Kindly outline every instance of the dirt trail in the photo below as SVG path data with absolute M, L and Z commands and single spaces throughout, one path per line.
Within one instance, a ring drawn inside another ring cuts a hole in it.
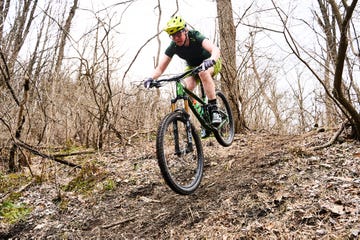
M 174 193 L 166 186 L 160 175 L 156 160 L 153 140 L 138 146 L 128 146 L 106 154 L 100 154 L 93 156 L 97 166 L 89 170 L 92 174 L 81 177 L 94 179 L 92 189 L 88 191 L 66 190 L 62 189 L 77 173 L 56 165 L 49 166 L 57 175 L 56 181 L 52 178 L 40 185 L 36 183 L 23 192 L 22 200 L 34 206 L 32 213 L 26 220 L 15 225 L 2 224 L 0 236 L 21 239 L 118 239 L 359 239 L 360 233 L 360 184 L 359 143 L 347 141 L 316 152 L 308 151 L 306 147 L 323 143 L 332 136 L 330 131 L 299 136 L 283 136 L 260 133 L 237 135 L 233 145 L 228 148 L 223 148 L 213 139 L 203 141 L 205 156 L 205 173 L 201 186 L 192 196 L 181 196 Z

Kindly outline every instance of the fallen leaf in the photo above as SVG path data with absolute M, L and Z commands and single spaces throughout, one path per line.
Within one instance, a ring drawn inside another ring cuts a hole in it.
M 331 212 L 336 214 L 341 215 L 345 214 L 345 210 L 343 205 L 331 203 L 324 203 L 320 206 L 323 208 Z

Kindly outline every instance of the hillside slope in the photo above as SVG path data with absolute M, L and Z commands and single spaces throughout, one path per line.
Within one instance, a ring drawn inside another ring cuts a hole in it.
M 171 191 L 165 184 L 160 175 L 155 156 L 154 140 L 144 143 L 115 148 L 110 152 L 92 155 L 86 167 L 81 171 L 57 164 L 38 161 L 33 163 L 33 172 L 44 170 L 42 183 L 34 182 L 21 190 L 21 197 L 17 200 L 32 207 L 31 212 L 22 221 L 10 224 L 3 219 L 0 226 L 0 238 L 30 239 L 210 239 L 360 239 L 360 143 L 351 141 L 345 141 L 317 151 L 309 151 L 309 147 L 321 144 L 331 138 L 333 131 L 321 133 L 316 132 L 297 136 L 283 136 L 264 133 L 251 133 L 244 135 L 237 135 L 232 146 L 224 149 L 213 138 L 203 141 L 205 156 L 205 174 L 200 188 L 192 196 L 180 196 Z

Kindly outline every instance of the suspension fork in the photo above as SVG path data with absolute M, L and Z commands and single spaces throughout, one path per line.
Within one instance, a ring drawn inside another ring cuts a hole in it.
M 184 153 L 188 153 L 193 151 L 193 145 L 192 132 L 190 119 L 188 98 L 184 98 L 184 108 L 182 112 L 182 113 L 186 120 L 186 127 L 187 145 Z M 173 121 L 173 129 L 175 148 L 175 154 L 179 156 L 183 153 L 180 148 L 180 144 L 179 139 L 180 141 L 177 121 Z M 171 109 L 173 112 L 176 111 L 176 100 L 173 100 L 171 105 Z

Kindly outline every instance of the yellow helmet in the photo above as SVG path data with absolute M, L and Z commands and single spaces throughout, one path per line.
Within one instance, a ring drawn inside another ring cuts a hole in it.
M 164 30 L 170 35 L 175 33 L 185 28 L 186 27 L 186 23 L 185 22 L 181 17 L 177 16 L 173 17 L 167 22 L 167 25 L 165 29 Z

